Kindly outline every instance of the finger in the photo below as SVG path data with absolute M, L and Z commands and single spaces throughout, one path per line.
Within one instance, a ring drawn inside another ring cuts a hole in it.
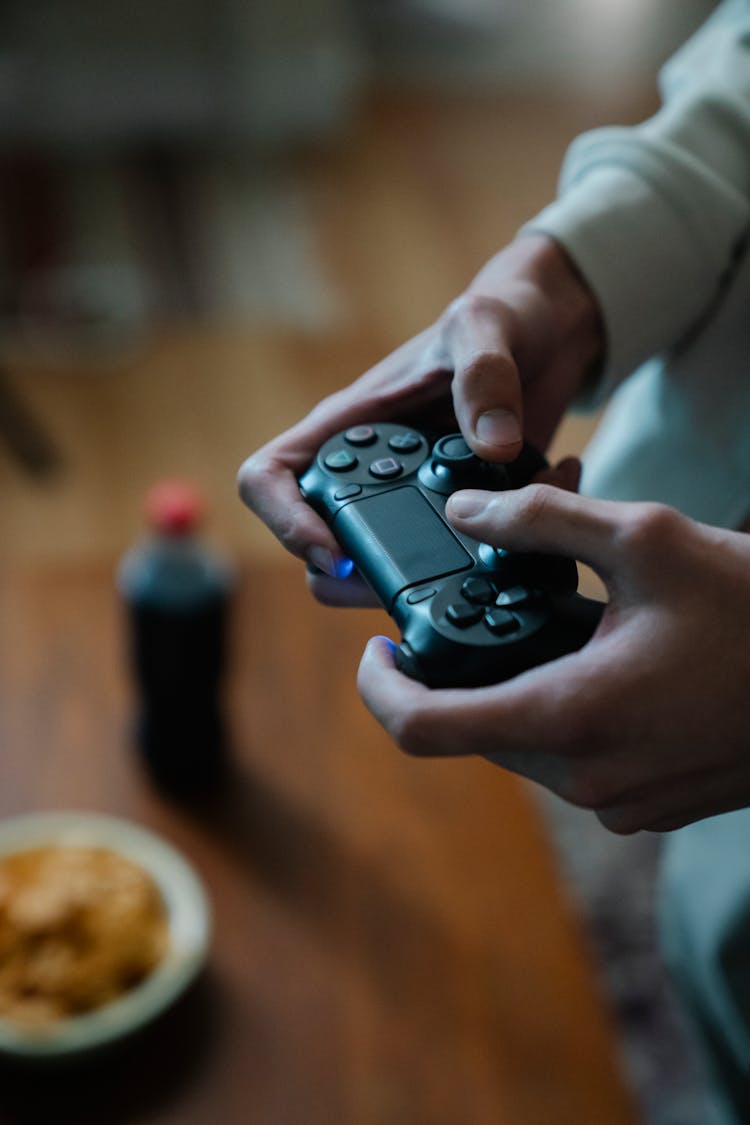
M 571 492 L 577 492 L 579 488 L 582 468 L 580 460 L 576 457 L 568 457 L 563 459 L 556 465 L 543 470 L 534 476 L 532 483 L 547 483 Z
M 333 534 L 323 520 L 307 503 L 301 495 L 297 479 L 314 460 L 320 447 L 333 433 L 355 423 L 378 420 L 385 412 L 385 407 L 376 405 L 366 397 L 361 401 L 349 387 L 319 404 L 305 419 L 246 459 L 238 472 L 238 489 L 243 502 L 262 520 L 290 552 L 333 578 L 346 576 L 351 568 Z M 369 377 L 363 376 L 361 384 Z
M 408 720 L 426 701 L 431 691 L 420 683 L 407 677 L 395 668 L 396 646 L 388 637 L 378 636 L 370 640 L 362 657 L 358 671 L 357 686 L 365 705 L 396 743 L 406 749 L 402 741 Z
M 619 559 L 619 541 L 630 509 L 638 506 L 609 501 L 596 500 L 544 484 L 534 484 L 522 489 L 496 493 L 467 490 L 456 493 L 448 500 L 446 515 L 454 527 L 475 539 L 508 549 L 526 552 L 539 551 L 570 556 L 588 564 L 605 580 L 612 574 Z
M 303 499 L 294 473 L 281 458 L 268 455 L 262 450 L 243 463 L 238 475 L 238 488 L 243 501 L 269 528 L 291 553 L 332 577 L 350 571 L 350 565 L 332 533 L 322 519 Z
M 305 419 L 246 459 L 238 473 L 239 493 L 245 504 L 261 518 L 287 549 L 334 578 L 348 565 L 332 533 L 322 519 L 309 507 L 300 494 L 297 479 L 313 461 L 321 445 L 336 432 L 356 423 L 384 420 L 417 409 L 420 404 L 427 407 L 447 392 L 450 373 L 439 369 L 430 358 L 431 343 L 437 331 L 432 327 L 407 342 L 350 385 L 320 402 Z
M 733 771 L 729 780 L 721 769 L 703 767 L 681 775 L 673 775 L 653 783 L 644 783 L 638 792 L 630 794 L 628 798 L 597 810 L 597 817 L 605 827 L 618 834 L 627 834 L 641 830 L 664 832 L 676 829 L 696 820 L 726 812 L 745 806 L 750 778 L 750 767 Z
M 489 297 L 471 296 L 455 302 L 445 320 L 445 342 L 452 359 L 454 374 L 452 387 L 455 413 L 462 432 L 476 454 L 486 460 L 512 460 L 519 452 L 522 442 L 522 398 L 519 374 L 508 343 L 506 326 L 507 312 L 499 302 Z
M 352 571 L 348 577 L 333 578 L 314 569 L 308 567 L 307 576 L 308 587 L 315 598 L 323 604 L 338 607 L 348 607 L 373 608 L 380 604 L 371 589 L 356 571 Z
M 566 757 L 581 751 L 581 731 L 593 729 L 588 702 L 581 696 L 580 685 L 589 674 L 581 654 L 574 654 L 533 670 L 505 683 L 479 689 L 430 689 L 400 673 L 395 665 L 395 646 L 387 638 L 377 637 L 368 644 L 359 667 L 358 688 L 366 705 L 401 748 L 414 755 L 438 757 L 480 755 L 553 788 L 559 784 Z

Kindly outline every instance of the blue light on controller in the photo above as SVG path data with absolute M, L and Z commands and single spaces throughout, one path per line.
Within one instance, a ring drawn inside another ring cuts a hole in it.
M 354 569 L 353 561 L 345 557 L 336 563 L 336 570 L 335 577 L 340 578 L 346 578 L 350 576 Z

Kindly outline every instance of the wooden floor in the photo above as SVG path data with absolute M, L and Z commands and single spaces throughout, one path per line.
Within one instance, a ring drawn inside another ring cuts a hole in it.
M 55 476 L 36 480 L 24 474 L 5 448 L 0 450 L 0 568 L 6 572 L 5 603 L 14 602 L 14 574 L 35 572 L 82 573 L 91 565 L 109 566 L 139 530 L 141 496 L 152 480 L 167 475 L 187 475 L 205 488 L 213 508 L 212 533 L 252 571 L 279 565 L 296 580 L 271 536 L 242 509 L 235 495 L 235 469 L 250 451 L 301 416 L 323 395 L 346 382 L 434 318 L 459 291 L 484 259 L 552 196 L 563 149 L 577 132 L 602 122 L 636 120 L 648 107 L 648 94 L 595 102 L 500 95 L 449 100 L 423 97 L 381 97 L 365 108 L 350 137 L 272 164 L 287 184 L 291 176 L 300 192 L 323 285 L 330 287 L 331 320 L 314 327 L 279 323 L 270 315 L 264 323 L 187 323 L 162 325 L 139 355 L 106 371 L 72 363 L 52 370 L 27 358 L 12 364 L 11 382 L 58 445 L 63 467 Z M 515 1042 L 513 1096 L 523 1108 L 502 1107 L 496 1118 L 508 1124 L 574 1120 L 568 1113 L 536 1119 L 523 1094 L 543 1081 L 545 1063 L 538 1051 L 556 1050 L 549 1038 L 550 1020 L 559 1022 L 559 1010 L 529 1012 L 521 979 L 516 994 L 503 997 L 508 1025 L 524 1026 L 524 1036 Z M 600 1005 L 590 978 L 579 1024 L 565 1022 L 566 1057 L 585 1056 L 589 1043 L 609 1034 L 605 1007 Z M 566 930 L 566 950 L 547 949 L 545 956 L 562 957 L 561 982 L 590 972 L 583 947 L 573 940 Z M 612 1113 L 575 1119 L 585 1125 L 632 1120 L 620 1081 L 611 1077 Z M 560 452 L 580 451 L 594 423 L 591 419 L 566 422 L 554 446 Z M 548 864 L 539 828 L 533 863 L 514 855 L 519 883 L 528 888 Z M 570 1068 L 570 1105 L 588 1106 L 586 1065 Z M 514 944 L 513 923 L 499 901 L 487 917 L 497 929 L 497 942 Z M 515 789 L 510 790 L 504 815 L 513 815 Z M 616 1074 L 614 1039 L 607 1066 Z M 530 1020 L 543 1032 L 535 1043 Z M 460 909 L 448 899 L 440 910 Z M 487 895 L 493 890 L 488 866 Z M 523 804 L 523 818 L 535 815 Z

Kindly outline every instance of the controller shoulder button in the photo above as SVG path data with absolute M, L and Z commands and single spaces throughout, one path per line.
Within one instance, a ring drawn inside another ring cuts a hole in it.
M 324 460 L 325 467 L 335 472 L 343 473 L 356 467 L 359 459 L 343 447 L 327 454 Z
M 446 617 L 451 624 L 461 629 L 466 628 L 478 622 L 482 617 L 484 612 L 481 607 L 473 606 L 465 602 L 450 604 L 446 610 Z
M 499 608 L 495 608 L 486 612 L 484 618 L 484 622 L 486 626 L 493 634 L 501 636 L 517 631 L 520 627 L 520 622 L 514 615 L 506 609 Z

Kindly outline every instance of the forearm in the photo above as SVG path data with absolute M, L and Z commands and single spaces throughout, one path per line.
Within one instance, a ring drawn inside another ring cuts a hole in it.
M 599 129 L 578 139 L 570 149 L 562 170 L 560 199 L 524 227 L 524 232 L 546 233 L 563 243 L 596 294 L 602 310 L 607 341 L 603 393 L 652 355 L 676 345 L 698 325 L 725 288 L 750 226 L 750 3 L 742 1 L 725 5 L 662 71 L 663 109 L 653 118 L 639 127 Z

